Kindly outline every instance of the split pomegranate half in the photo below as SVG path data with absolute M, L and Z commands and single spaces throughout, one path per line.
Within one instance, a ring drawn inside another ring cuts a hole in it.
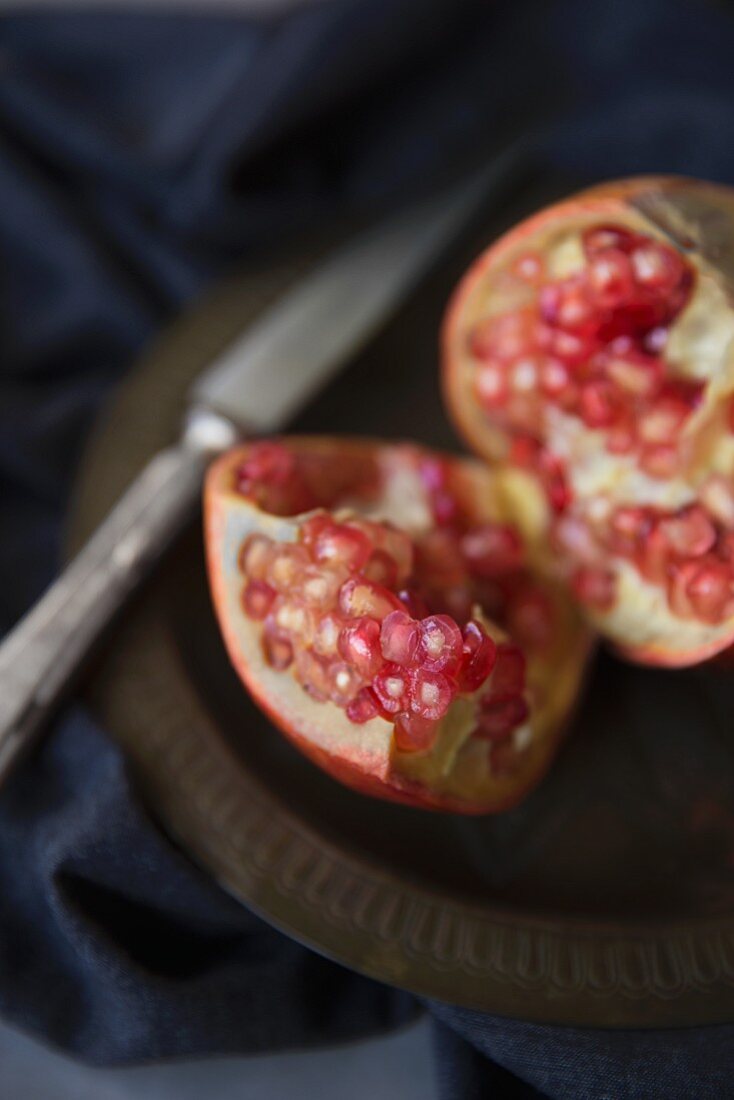
M 635 660 L 668 665 L 692 664 L 730 645 L 734 632 L 734 189 L 680 178 L 640 178 L 594 188 L 547 209 L 514 228 L 480 256 L 460 284 L 447 314 L 443 337 L 445 394 L 458 426 L 474 450 L 485 458 L 514 467 L 516 491 L 528 524 L 556 545 L 558 572 L 566 576 L 595 627 Z
M 502 478 L 479 463 L 440 456 L 415 446 L 323 438 L 293 438 L 249 444 L 226 455 L 211 468 L 204 493 L 208 568 L 215 606 L 232 663 L 258 704 L 305 754 L 340 781 L 365 793 L 419 806 L 469 813 L 495 812 L 516 803 L 539 780 L 549 763 L 579 689 L 591 638 L 561 586 L 542 576 L 537 563 L 544 548 L 525 539 L 513 519 Z

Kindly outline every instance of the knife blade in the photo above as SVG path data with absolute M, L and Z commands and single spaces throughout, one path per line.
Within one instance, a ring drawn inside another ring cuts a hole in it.
M 291 289 L 199 376 L 190 393 L 190 408 L 178 442 L 153 457 L 75 558 L 0 645 L 0 784 L 35 740 L 76 677 L 91 648 L 192 515 L 199 498 L 204 471 L 211 458 L 233 444 L 242 434 L 270 432 L 281 427 L 382 324 L 492 187 L 504 187 L 524 164 L 524 154 L 512 151 L 437 198 L 423 202 L 347 243 Z
M 332 376 L 349 356 L 353 356 L 395 309 L 441 249 L 451 240 L 498 174 L 499 166 L 486 167 L 445 194 L 431 198 L 367 231 L 347 244 L 280 299 L 200 376 L 192 390 L 193 403 L 225 415 L 247 433 L 266 434 L 282 428 Z

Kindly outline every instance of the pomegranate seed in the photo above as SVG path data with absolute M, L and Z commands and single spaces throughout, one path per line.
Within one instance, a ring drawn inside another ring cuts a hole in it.
M 339 591 L 339 606 L 342 612 L 349 617 L 356 618 L 367 616 L 381 620 L 387 616 L 392 610 L 399 609 L 399 604 L 396 598 L 386 589 L 362 577 L 351 578 L 342 585 Z
M 606 448 L 609 453 L 616 454 L 628 454 L 634 449 L 635 443 L 635 436 L 633 423 L 629 420 L 624 419 L 610 426 L 606 436 Z
M 293 648 L 289 639 L 276 625 L 271 619 L 266 622 L 262 640 L 264 655 L 268 664 L 279 672 L 288 668 L 293 660 Z
M 584 604 L 602 612 L 608 611 L 614 606 L 616 595 L 616 579 L 613 572 L 599 568 L 582 567 L 575 572 L 571 579 L 572 588 L 577 598 Z
M 556 546 L 576 560 L 588 561 L 594 559 L 597 555 L 597 545 L 591 528 L 584 520 L 577 516 L 563 515 L 557 519 L 552 530 L 552 541 Z
M 500 643 L 496 649 L 496 660 L 490 683 L 491 695 L 519 695 L 524 692 L 525 684 L 525 669 L 526 665 L 525 656 L 518 646 L 511 643 Z
M 412 665 L 416 655 L 421 635 L 419 624 L 405 612 L 397 610 L 386 617 L 382 623 L 380 638 L 380 644 L 383 657 L 387 660 L 406 667 Z
M 588 271 L 589 283 L 598 304 L 602 308 L 613 308 L 619 306 L 633 291 L 632 267 L 628 256 L 619 249 L 610 248 L 597 253 L 590 261 Z
M 294 668 L 296 678 L 307 693 L 317 701 L 324 702 L 331 697 L 332 686 L 330 679 L 330 666 L 324 659 L 306 648 L 300 648 L 295 651 Z
M 239 555 L 239 569 L 244 575 L 254 580 L 262 581 L 265 577 L 268 564 L 274 544 L 272 540 L 261 534 L 252 534 L 244 542 Z
M 598 226 L 585 231 L 582 237 L 582 244 L 587 257 L 592 257 L 600 253 L 613 249 L 628 253 L 633 249 L 637 239 L 633 233 L 620 227 L 606 226 Z
M 522 280 L 532 285 L 539 285 L 543 274 L 543 262 L 540 256 L 536 254 L 526 254 L 517 259 L 512 268 L 513 274 Z
M 536 329 L 535 315 L 533 309 L 524 309 L 488 318 L 475 328 L 471 343 L 471 348 L 474 355 L 480 358 L 495 358 L 510 361 L 533 349 L 535 341 Z
M 346 708 L 347 717 L 356 724 L 364 724 L 379 715 L 379 707 L 374 695 L 370 688 L 365 687 L 361 689 L 349 703 Z
M 472 574 L 480 577 L 493 578 L 519 569 L 523 563 L 524 547 L 516 528 L 510 525 L 488 524 L 469 530 L 461 539 L 461 551 Z
M 627 556 L 632 556 L 636 552 L 641 541 L 645 539 L 650 531 L 653 523 L 653 516 L 649 510 L 639 507 L 624 507 L 618 509 L 612 516 L 610 526 L 610 545 L 614 552 Z
M 363 570 L 363 574 L 367 579 L 384 587 L 393 588 L 398 582 L 398 566 L 394 559 L 385 550 L 374 550 Z
M 696 504 L 683 510 L 676 515 L 664 518 L 659 521 L 658 527 L 673 553 L 683 557 L 699 557 L 707 553 L 716 541 L 717 533 L 705 511 Z
M 630 351 L 623 356 L 614 356 L 602 361 L 603 370 L 608 378 L 621 389 L 636 396 L 650 397 L 658 392 L 663 379 L 663 365 L 659 360 Z
M 253 580 L 248 583 L 243 592 L 242 601 L 245 612 L 250 618 L 257 620 L 264 620 L 270 612 L 276 593 L 274 589 L 263 581 Z
M 509 632 L 524 646 L 534 649 L 547 648 L 553 637 L 554 617 L 552 604 L 547 594 L 538 588 L 528 585 L 514 593 L 507 608 L 507 622 Z
M 308 554 L 303 546 L 287 543 L 281 543 L 272 553 L 267 569 L 267 580 L 276 590 L 283 592 L 298 585 L 302 580 L 310 563 Z
M 330 687 L 329 695 L 332 702 L 339 706 L 346 706 L 355 696 L 360 686 L 360 679 L 358 673 L 346 663 L 334 662 L 328 666 L 328 676 Z
M 561 512 L 572 503 L 572 494 L 566 482 L 564 469 L 562 463 L 557 458 L 546 451 L 541 451 L 538 460 L 538 468 L 550 506 L 557 513 Z
M 455 498 L 449 492 L 436 492 L 431 499 L 431 504 L 434 520 L 440 526 L 450 526 L 456 522 L 458 515 L 458 504 Z
M 616 413 L 614 392 L 612 387 L 602 381 L 587 383 L 581 390 L 580 399 L 580 414 L 586 425 L 593 428 L 598 428 L 606 426 L 612 423 Z
M 543 321 L 551 326 L 573 331 L 582 331 L 594 323 L 594 309 L 584 278 L 577 276 L 572 277 L 554 284 L 549 284 L 542 289 L 539 298 L 540 315 Z
M 482 406 L 489 410 L 501 408 L 506 404 L 508 397 L 508 390 L 505 377 L 505 372 L 500 362 L 490 361 L 482 364 L 476 375 L 475 386 L 477 397 Z
M 682 563 L 672 563 L 667 573 L 667 595 L 670 608 L 674 615 L 683 618 L 690 618 L 693 614 L 693 609 L 688 596 L 688 587 L 691 581 L 700 569 L 700 563 L 695 561 L 690 561 Z
M 644 448 L 640 457 L 640 468 L 651 477 L 659 479 L 668 479 L 678 471 L 680 460 L 679 454 L 675 447 L 670 445 L 666 446 L 657 446 Z
M 375 546 L 375 552 L 379 551 L 389 556 L 395 564 L 397 571 L 396 584 L 405 582 L 412 574 L 414 565 L 414 547 L 412 539 L 404 532 L 397 529 L 388 524 L 383 524 L 375 527 L 372 540 Z
M 722 532 L 719 537 L 717 548 L 718 555 L 723 561 L 734 562 L 734 532 L 724 533 Z
M 541 329 L 541 345 L 544 350 L 561 360 L 569 367 L 577 367 L 587 362 L 597 349 L 597 342 L 591 334 L 575 333 L 557 329 L 547 329 L 544 333 Z
M 541 449 L 539 443 L 531 437 L 526 435 L 517 435 L 512 440 L 508 457 L 508 461 L 513 464 L 525 469 L 534 469 L 537 464 Z
M 697 617 L 710 624 L 716 625 L 734 614 L 734 579 L 729 565 L 712 557 L 699 564 L 697 570 L 688 581 L 686 592 L 693 610 Z
M 420 459 L 418 470 L 419 476 L 425 488 L 430 494 L 445 489 L 448 481 L 448 466 L 446 460 L 436 457 L 424 457 Z
M 482 700 L 475 736 L 491 740 L 502 740 L 510 737 L 514 730 L 528 719 L 529 709 L 526 701 L 522 696 L 509 694 L 500 696 L 493 695 Z
M 296 459 L 293 453 L 280 443 L 269 441 L 252 444 L 246 459 L 239 468 L 236 475 L 240 491 L 247 491 L 256 484 L 279 486 L 285 486 L 292 480 L 296 466 Z
M 640 419 L 638 423 L 638 433 L 641 440 L 646 443 L 655 444 L 668 444 L 675 443 L 679 432 L 684 422 L 691 412 L 691 407 L 681 400 L 671 396 L 659 398 L 650 411 L 646 412 Z
M 549 357 L 541 361 L 540 372 L 540 386 L 545 394 L 552 397 L 560 396 L 570 383 L 570 373 L 562 361 L 556 358 Z
M 363 617 L 353 624 L 344 627 L 339 636 L 338 643 L 338 649 L 343 658 L 359 672 L 365 678 L 371 679 L 383 664 L 380 649 L 380 624 L 375 618 Z
M 648 580 L 658 584 L 665 581 L 670 561 L 670 546 L 658 523 L 655 522 L 640 545 L 635 555 L 635 562 L 642 575 Z
M 411 682 L 409 695 L 411 711 L 421 718 L 435 722 L 444 716 L 452 700 L 453 694 L 452 687 L 447 677 L 440 672 L 421 668 L 416 671 Z
M 667 247 L 654 241 L 647 241 L 636 247 L 631 254 L 631 263 L 634 277 L 638 284 L 658 291 L 664 295 L 674 289 L 680 282 L 686 269 L 677 254 Z
M 399 751 L 406 752 L 424 751 L 432 747 L 436 739 L 438 728 L 437 723 L 414 714 L 399 714 L 395 723 L 395 744 Z
M 495 665 L 497 649 L 496 645 L 486 632 L 482 625 L 474 621 L 469 621 L 464 628 L 462 634 L 462 662 L 458 682 L 459 690 L 465 693 L 473 693 L 485 682 Z
M 341 524 L 328 520 L 324 523 L 322 517 L 317 516 L 303 525 L 303 534 L 304 542 L 309 548 L 314 561 L 320 564 L 340 564 L 353 571 L 359 571 L 366 563 L 372 551 L 371 543 L 363 531 L 347 524 Z
M 538 357 L 525 356 L 516 360 L 512 365 L 510 371 L 510 380 L 513 390 L 517 393 L 529 393 L 536 390 L 539 382 L 540 372 L 543 360 Z
M 713 474 L 702 485 L 699 490 L 699 496 L 702 503 L 710 514 L 721 524 L 727 528 L 734 528 L 734 483 L 723 475 Z
M 336 655 L 338 651 L 338 642 L 343 625 L 343 620 L 332 613 L 323 616 L 314 631 L 313 644 L 314 651 L 323 657 L 331 657 Z
M 386 663 L 373 679 L 372 688 L 384 711 L 388 714 L 396 714 L 406 710 L 409 704 L 410 674 L 402 667 L 393 663 Z
M 448 615 L 435 615 L 424 619 L 419 625 L 419 641 L 417 659 L 424 670 L 431 672 L 444 672 L 448 675 L 453 675 L 459 667 L 463 652 L 463 642 L 461 632 L 457 624 Z
M 332 607 L 336 600 L 339 589 L 345 578 L 345 573 L 342 568 L 338 572 L 310 566 L 306 568 L 300 578 L 299 582 L 292 591 L 296 592 L 308 605 L 321 610 L 325 610 Z
M 300 602 L 293 600 L 280 603 L 274 614 L 275 622 L 280 629 L 290 635 L 294 635 L 302 639 L 310 639 L 314 632 L 314 623 L 311 611 Z

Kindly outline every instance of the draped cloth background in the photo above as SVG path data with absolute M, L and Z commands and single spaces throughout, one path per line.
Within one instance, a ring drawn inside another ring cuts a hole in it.
M 241 260 L 284 247 L 296 237 L 397 203 L 462 159 L 501 150 L 521 132 L 539 164 L 562 169 L 581 181 L 645 171 L 679 172 L 734 182 L 734 16 L 725 5 L 684 0 L 513 0 L 327 0 L 253 15 L 121 10 L 6 12 L 0 25 L 0 629 L 9 628 L 58 568 L 61 524 L 81 445 L 94 414 L 141 347 L 213 279 Z M 118 751 L 80 706 L 71 705 L 46 744 L 0 796 L 0 1011 L 7 1020 L 94 1063 L 116 1063 L 178 1055 L 272 1050 L 365 1035 L 398 1025 L 419 1008 L 411 996 L 364 979 L 291 943 L 223 894 L 170 845 L 145 814 Z M 599 1032 L 535 1026 L 432 1003 L 438 1080 L 444 1100 L 494 1095 L 577 1098 L 718 1097 L 732 1094 L 734 1027 L 661 1032 Z

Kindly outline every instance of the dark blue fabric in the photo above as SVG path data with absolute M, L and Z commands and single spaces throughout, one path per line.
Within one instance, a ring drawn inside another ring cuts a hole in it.
M 58 564 L 60 526 L 81 444 L 94 413 L 139 350 L 161 325 L 234 262 L 284 247 L 292 237 L 398 201 L 466 158 L 488 153 L 521 134 L 539 162 L 583 180 L 642 171 L 676 171 L 734 182 L 734 19 L 724 7 L 690 0 L 494 0 L 325 0 L 261 17 L 109 12 L 6 14 L 0 22 L 0 627 L 9 627 L 51 578 Z M 0 1011 L 7 1019 L 94 1062 L 112 1062 L 219 1051 L 254 1051 L 344 1038 L 394 1026 L 416 1009 L 413 999 L 330 964 L 285 939 L 223 895 L 158 832 L 140 805 L 120 754 L 80 708 L 71 706 L 44 747 L 0 796 Z M 640 1034 L 541 1028 L 432 1004 L 442 1098 L 495 1096 L 706 1098 L 732 1095 L 734 1028 Z

